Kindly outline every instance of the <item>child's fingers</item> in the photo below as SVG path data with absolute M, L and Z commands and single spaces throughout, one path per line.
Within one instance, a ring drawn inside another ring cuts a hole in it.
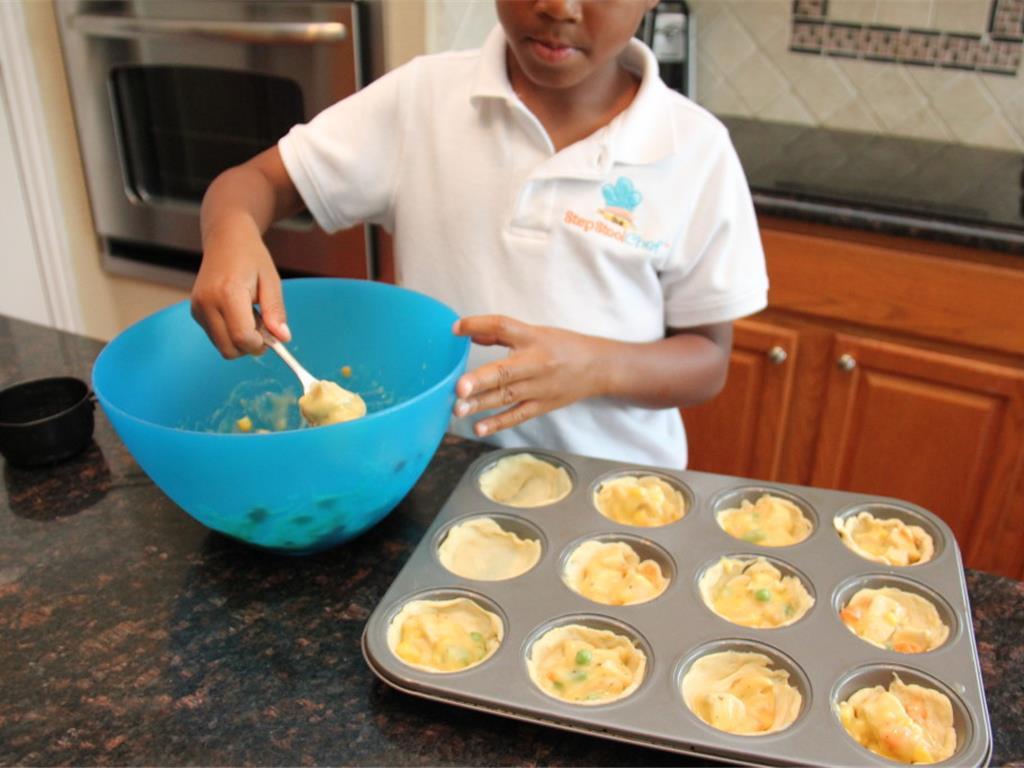
M 474 427 L 475 434 L 479 437 L 483 437 L 501 430 L 519 425 L 547 411 L 539 401 L 531 400 L 519 404 L 499 414 L 477 422 Z
M 216 303 L 212 300 L 193 293 L 191 304 L 191 315 L 204 331 L 220 354 L 227 359 L 234 359 L 245 353 L 238 349 L 231 339 L 224 320 Z
M 467 398 L 472 395 L 478 397 L 492 390 L 500 392 L 504 390 L 508 391 L 515 384 L 535 377 L 542 373 L 542 367 L 525 356 L 520 355 L 489 363 L 461 376 L 456 385 L 456 393 L 461 398 Z M 506 404 L 522 398 L 505 399 L 502 404 Z
M 221 309 L 227 334 L 234 347 L 242 353 L 257 354 L 264 348 L 263 338 L 256 329 L 255 320 L 252 309 L 252 299 L 248 291 L 243 286 L 232 286 L 225 290 Z
M 258 301 L 260 305 L 260 310 L 264 323 L 270 332 L 281 341 L 287 342 L 291 341 L 291 333 L 288 326 L 280 279 L 276 272 L 272 268 L 260 272 L 258 280 Z
M 491 390 L 474 397 L 466 398 L 461 398 L 456 402 L 454 412 L 456 416 L 461 417 L 479 412 L 512 405 L 535 396 L 528 381 L 514 383 Z
M 227 359 L 235 359 L 245 354 L 243 350 L 238 349 L 232 340 L 222 317 L 218 314 L 212 314 L 199 321 L 209 337 L 222 356 Z
M 478 386 L 472 388 L 473 395 L 460 396 L 455 405 L 454 410 L 455 415 L 461 417 L 475 413 L 499 408 L 530 400 L 547 401 L 552 399 L 551 384 L 538 374 L 541 366 L 524 364 L 516 368 L 514 373 L 506 380 L 499 381 L 496 385 L 490 387 Z
M 460 318 L 453 327 L 453 331 L 456 335 L 465 336 L 470 336 L 475 343 L 486 346 L 499 345 L 513 347 L 525 343 L 530 337 L 530 326 L 507 316 L 499 315 L 480 315 Z

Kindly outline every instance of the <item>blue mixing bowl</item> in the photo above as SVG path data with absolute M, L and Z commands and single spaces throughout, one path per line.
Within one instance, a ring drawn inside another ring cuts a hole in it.
M 413 291 L 370 281 L 317 278 L 284 280 L 284 294 L 294 340 L 288 347 L 314 376 L 335 381 L 365 398 L 369 412 L 363 419 L 324 427 L 303 427 L 295 399 L 302 393 L 297 379 L 273 353 L 226 362 L 191 317 L 187 301 L 156 313 L 125 330 L 103 349 L 93 368 L 93 387 L 100 404 L 129 451 L 152 480 L 179 506 L 209 528 L 260 547 L 297 554 L 323 550 L 358 535 L 388 514 L 418 480 L 436 450 L 448 424 L 456 381 L 465 368 L 470 342 L 450 332 L 457 315 L 442 303 Z M 247 418 L 253 422 L 252 432 L 242 433 L 236 423 Z

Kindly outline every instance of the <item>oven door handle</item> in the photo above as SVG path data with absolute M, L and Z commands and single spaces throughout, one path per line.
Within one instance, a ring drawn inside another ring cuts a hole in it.
M 144 19 L 129 17 L 94 14 L 75 14 L 70 19 L 70 27 L 83 34 L 100 37 L 123 38 L 133 38 L 145 36 L 182 36 L 201 37 L 235 42 L 262 43 L 314 44 L 344 40 L 348 34 L 347 26 L 340 22 L 264 22 L 242 21 L 214 21 L 175 19 Z

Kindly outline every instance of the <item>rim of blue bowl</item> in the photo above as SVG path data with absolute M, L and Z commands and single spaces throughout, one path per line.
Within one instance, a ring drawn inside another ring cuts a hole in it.
M 157 311 L 137 321 L 123 330 L 107 343 L 94 361 L 91 377 L 92 391 L 105 409 L 109 409 L 135 422 L 166 431 L 210 435 L 227 438 L 244 438 L 280 436 L 303 433 L 304 429 L 292 429 L 256 435 L 252 433 L 231 433 L 190 429 L 168 426 L 136 416 L 113 404 L 105 397 L 96 380 L 96 370 L 107 351 L 121 336 L 154 317 L 172 312 L 189 303 L 188 298 Z M 464 337 L 464 349 L 458 364 L 440 381 L 411 398 L 352 421 L 316 427 L 316 429 L 337 429 L 353 423 L 364 423 L 385 415 L 394 410 L 424 398 L 446 385 L 464 366 L 470 351 L 471 343 L 469 337 Z M 392 284 L 366 279 L 309 277 L 309 278 L 285 278 L 282 283 L 329 283 L 368 284 L 384 290 L 393 290 L 415 294 L 450 311 L 457 320 L 460 316 L 448 305 L 424 293 Z

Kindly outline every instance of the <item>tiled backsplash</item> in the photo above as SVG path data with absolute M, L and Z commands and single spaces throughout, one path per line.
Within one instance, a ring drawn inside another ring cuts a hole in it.
M 884 62 L 934 66 L 1015 76 L 1020 66 L 1024 23 L 1024 0 L 988 0 L 991 4 L 988 22 L 983 28 L 975 23 L 979 31 L 971 33 L 856 21 L 840 21 L 830 18 L 827 0 L 794 0 L 790 51 L 839 56 Z
M 716 113 L 1024 151 L 1024 83 L 1019 72 L 1024 31 L 1024 0 L 690 0 L 697 24 L 698 101 Z

